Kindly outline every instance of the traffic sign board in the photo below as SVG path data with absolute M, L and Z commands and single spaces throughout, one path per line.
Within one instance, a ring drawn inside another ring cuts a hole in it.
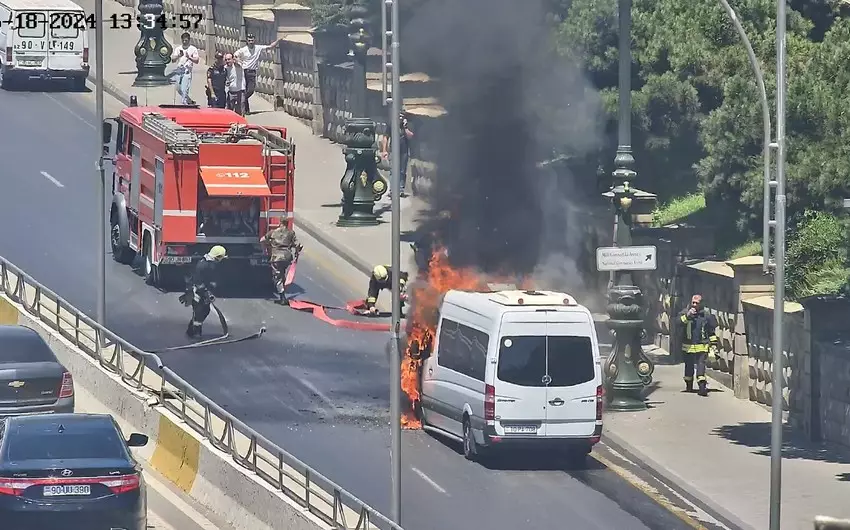
M 655 270 L 657 267 L 656 257 L 658 249 L 654 246 L 631 246 L 627 247 L 598 247 L 596 254 L 598 271 L 650 270 Z

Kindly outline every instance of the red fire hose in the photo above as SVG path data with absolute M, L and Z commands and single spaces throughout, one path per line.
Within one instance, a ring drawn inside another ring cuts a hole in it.
M 381 322 L 367 322 L 355 320 L 333 318 L 326 312 L 329 310 L 342 310 L 352 315 L 359 316 L 364 316 L 366 309 L 365 302 L 361 300 L 350 301 L 346 303 L 344 308 L 340 307 L 326 306 L 305 300 L 289 300 L 289 307 L 296 310 L 303 311 L 309 311 L 316 318 L 333 326 L 343 328 L 364 331 L 376 331 L 389 332 L 391 328 L 389 323 Z M 290 267 L 285 280 L 285 287 L 291 285 L 294 281 L 297 265 L 297 258 Z

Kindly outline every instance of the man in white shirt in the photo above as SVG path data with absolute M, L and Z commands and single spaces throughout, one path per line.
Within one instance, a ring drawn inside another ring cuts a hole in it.
M 238 50 L 234 54 L 235 58 L 240 61 L 245 75 L 246 85 L 243 103 L 245 114 L 250 113 L 249 100 L 250 96 L 255 92 L 257 71 L 259 64 L 262 50 L 274 50 L 284 39 L 280 39 L 268 45 L 256 45 L 254 34 L 250 33 L 246 35 L 246 45 Z
M 238 114 L 244 115 L 244 108 L 243 104 L 246 87 L 246 79 L 243 67 L 239 60 L 234 58 L 234 54 L 225 54 L 225 63 L 227 71 L 227 77 L 228 107 Z
M 199 62 L 200 58 L 198 49 L 190 43 L 190 33 L 184 32 L 181 36 L 182 45 L 176 48 L 172 54 L 172 62 L 177 62 L 177 68 L 171 74 L 176 77 L 177 91 L 181 98 L 181 103 L 187 105 L 195 103 L 189 96 L 192 82 L 192 75 L 195 64 Z

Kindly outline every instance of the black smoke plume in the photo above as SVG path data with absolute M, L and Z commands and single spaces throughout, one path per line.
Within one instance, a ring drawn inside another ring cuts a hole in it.
M 449 251 L 450 262 L 456 266 L 473 266 L 487 273 L 538 274 L 547 262 L 562 270 L 554 275 L 573 275 L 571 240 L 576 228 L 567 225 L 568 205 L 575 186 L 594 186 L 595 174 L 577 178 L 539 165 L 557 154 L 579 158 L 600 146 L 603 123 L 599 98 L 578 67 L 561 58 L 554 50 L 553 35 L 542 0 L 423 0 L 400 33 L 405 66 L 418 68 L 439 79 L 438 99 L 449 113 L 440 119 L 439 132 L 427 137 L 438 170 L 429 190 L 428 207 L 419 224 L 422 233 L 434 233 Z M 449 210 L 451 218 L 439 214 Z

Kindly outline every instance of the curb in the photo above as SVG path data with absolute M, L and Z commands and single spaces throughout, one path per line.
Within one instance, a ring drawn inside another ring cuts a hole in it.
M 371 275 L 373 265 L 355 255 L 342 245 L 336 242 L 330 237 L 314 222 L 296 216 L 293 223 L 329 250 L 341 258 L 367 277 Z
M 620 437 L 609 431 L 603 434 L 602 440 L 604 444 L 627 457 L 646 472 L 659 476 L 669 485 L 675 486 L 678 492 L 707 513 L 732 530 L 757 530 L 752 526 L 746 523 L 698 490 L 688 481 L 653 460 L 636 448 L 627 443 Z
M 103 83 L 104 92 L 118 100 L 124 105 L 128 105 L 131 94 L 128 93 L 119 88 L 114 84 L 104 80 Z M 96 85 L 97 79 L 94 74 L 90 72 L 87 79 L 92 85 Z M 91 86 L 93 92 L 96 86 Z

